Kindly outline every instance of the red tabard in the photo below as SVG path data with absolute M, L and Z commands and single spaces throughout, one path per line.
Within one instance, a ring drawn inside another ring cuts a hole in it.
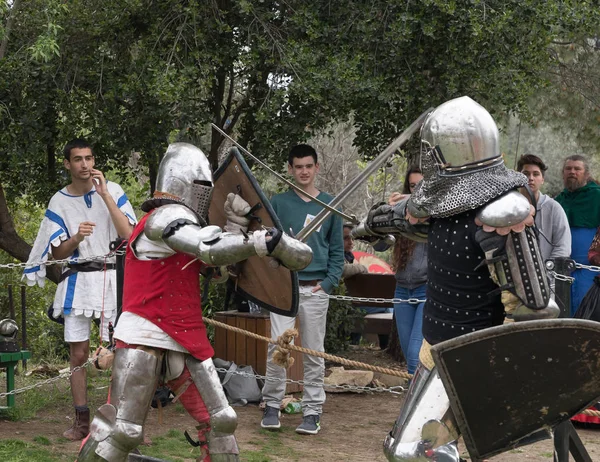
M 183 267 L 194 258 L 180 252 L 166 259 L 144 261 L 136 258 L 130 246 L 142 231 L 151 212 L 142 218 L 133 231 L 126 249 L 123 298 L 123 312 L 132 312 L 152 322 L 190 352 L 191 355 L 200 360 L 208 359 L 214 355 L 214 351 L 207 337 L 206 328 L 202 320 L 199 274 L 203 264 L 197 260 L 182 271 Z

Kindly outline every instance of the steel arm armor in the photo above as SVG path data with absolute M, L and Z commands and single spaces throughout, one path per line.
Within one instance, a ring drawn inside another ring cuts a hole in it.
M 285 266 L 294 272 L 303 269 L 312 261 L 312 250 L 305 244 L 285 234 L 274 228 L 266 231 L 256 231 L 248 234 L 224 233 L 218 226 L 210 226 L 202 227 L 197 217 L 191 210 L 184 206 L 175 204 L 162 206 L 153 213 L 147 221 L 144 230 L 145 236 L 152 240 L 161 240 L 174 250 L 196 256 L 209 265 L 219 266 L 232 264 L 256 255 L 261 256 L 267 255 L 278 259 Z
M 381 239 L 388 235 L 401 235 L 413 240 L 426 243 L 427 239 L 428 225 L 423 224 L 413 225 L 406 219 L 406 208 L 409 199 L 405 199 L 392 206 L 385 204 L 380 204 L 372 207 L 365 221 L 352 230 L 352 236 L 355 238 L 369 240 L 369 237 Z
M 558 306 L 550 297 L 550 289 L 544 263 L 539 250 L 535 233 L 532 227 L 524 225 L 522 231 L 514 231 L 529 213 L 529 202 L 517 192 L 505 196 L 483 207 L 478 214 L 478 220 L 484 225 L 482 229 L 478 230 L 475 237 L 485 253 L 487 265 L 494 280 L 502 291 L 507 291 L 519 300 L 511 303 L 510 298 L 503 294 L 503 302 L 507 308 L 510 303 L 512 313 L 508 313 L 515 320 L 541 319 L 557 317 L 559 313 Z M 507 234 L 503 235 L 499 233 L 500 228 L 506 230 Z

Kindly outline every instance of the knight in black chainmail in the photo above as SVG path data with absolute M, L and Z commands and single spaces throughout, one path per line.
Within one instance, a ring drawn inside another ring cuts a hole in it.
M 513 321 L 558 317 L 559 309 L 550 298 L 550 292 L 534 229 L 533 208 L 529 202 L 517 189 L 527 184 L 527 178 L 522 174 L 506 168 L 499 150 L 499 134 L 495 122 L 486 109 L 468 97 L 460 97 L 440 105 L 426 119 L 421 132 L 422 147 L 421 166 L 424 178 L 410 197 L 393 206 L 385 205 L 372 208 L 366 220 L 352 231 L 356 238 L 376 239 L 389 234 L 400 234 L 413 239 L 427 239 L 429 249 L 427 299 L 424 309 L 423 329 L 424 341 L 420 356 L 420 364 L 414 376 L 401 413 L 384 444 L 386 456 L 391 461 L 461 461 L 457 447 L 458 434 L 447 395 L 429 352 L 430 346 L 467 333 Z M 431 438 L 430 431 L 435 432 L 436 438 Z

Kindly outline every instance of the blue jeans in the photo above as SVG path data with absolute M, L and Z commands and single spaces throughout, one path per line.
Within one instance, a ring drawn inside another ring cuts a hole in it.
M 414 374 L 419 362 L 419 353 L 423 339 L 422 328 L 424 303 L 412 304 L 406 302 L 404 303 L 394 304 L 395 315 L 400 344 L 407 363 L 408 373 Z M 407 299 L 412 298 L 417 298 L 424 301 L 426 294 L 426 283 L 413 289 L 409 289 L 396 285 L 395 298 Z

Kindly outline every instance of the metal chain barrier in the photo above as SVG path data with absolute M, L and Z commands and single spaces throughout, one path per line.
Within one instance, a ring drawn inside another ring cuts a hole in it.
M 307 295 L 320 298 L 325 298 L 333 300 L 337 300 L 355 302 L 370 303 L 393 304 L 408 303 L 413 304 L 417 304 L 427 302 L 423 299 L 413 298 L 406 299 L 394 298 L 391 299 L 379 298 L 355 297 L 342 295 L 334 295 L 328 294 L 321 292 L 310 292 L 303 295 Z
M 0 264 L 0 269 L 3 268 L 13 269 L 14 268 L 24 268 L 40 266 L 48 266 L 60 264 L 77 263 L 81 263 L 95 261 L 103 261 L 108 258 L 111 258 L 117 255 L 124 255 L 126 250 L 117 250 L 104 255 L 92 256 L 88 257 L 68 258 L 56 260 L 52 260 L 42 261 L 31 263 L 24 262 L 16 263 Z
M 91 357 L 82 365 L 74 368 L 68 372 L 63 373 L 56 376 L 18 389 L 14 389 L 9 392 L 0 393 L 0 398 L 6 397 L 10 395 L 15 395 L 37 388 L 66 378 L 70 378 L 74 373 L 89 366 L 97 358 L 95 357 Z M 98 358 L 105 355 L 99 355 Z
M 564 281 L 571 283 L 575 280 L 575 277 L 563 275 L 551 270 L 548 270 L 548 273 L 557 280 Z M 594 272 L 600 272 L 600 266 L 588 265 L 577 263 L 575 263 L 575 269 L 585 269 Z
M 16 263 L 0 264 L 0 269 L 5 268 L 9 269 L 33 267 L 38 266 L 48 266 L 60 264 L 79 263 L 94 261 L 103 261 L 108 258 L 125 254 L 125 250 L 117 250 L 104 255 L 93 256 L 89 257 L 69 258 L 58 260 L 50 260 L 37 262 L 28 264 L 26 262 Z M 395 298 L 389 299 L 381 298 L 354 297 L 343 295 L 332 295 L 324 293 L 310 293 L 311 296 L 336 300 L 363 303 L 394 304 L 406 303 L 415 304 L 424 303 L 426 300 L 414 298 L 405 299 Z
M 577 263 L 576 262 L 575 267 L 578 269 L 586 269 L 593 272 L 600 272 L 600 266 L 588 265 Z
M 554 278 L 556 280 L 565 281 L 571 283 L 574 281 L 574 278 L 569 276 L 564 275 L 557 273 L 554 271 L 548 271 L 548 274 Z

